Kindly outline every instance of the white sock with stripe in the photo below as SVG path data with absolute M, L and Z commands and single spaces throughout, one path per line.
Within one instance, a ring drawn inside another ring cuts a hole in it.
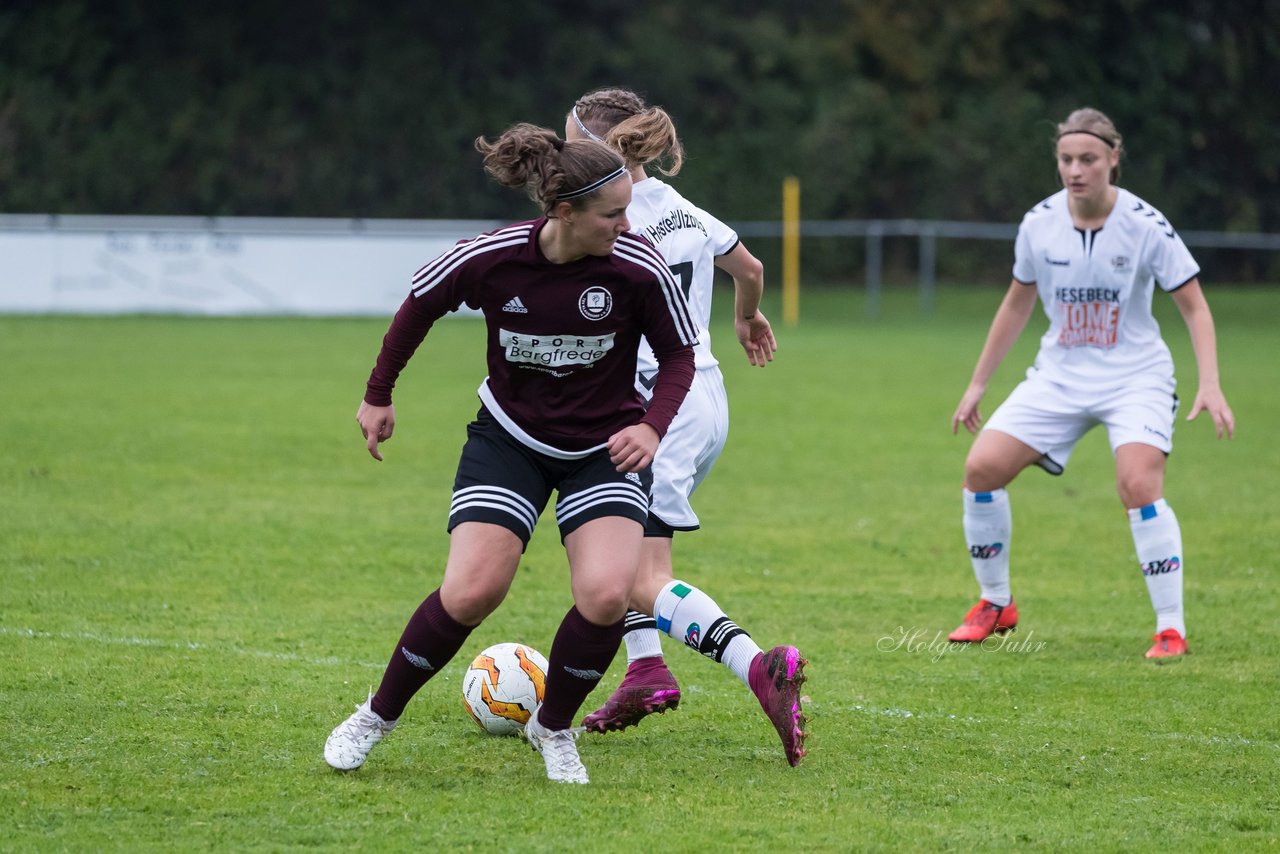
M 1171 627 L 1186 639 L 1186 632 L 1183 605 L 1182 541 L 1177 516 L 1162 497 L 1148 506 L 1127 510 L 1138 560 L 1143 572 L 1151 601 L 1157 620 L 1156 634 Z
M 658 630 L 728 667 L 747 685 L 750 662 L 762 651 L 747 633 L 730 620 L 715 602 L 703 592 L 678 580 L 674 580 L 663 587 L 656 599 L 654 612 Z
M 654 618 L 636 611 L 628 611 L 624 618 L 624 634 L 623 639 L 626 646 L 628 665 L 645 658 L 662 657 L 661 638 Z
M 975 493 L 966 488 L 963 491 L 963 528 L 975 576 L 979 584 L 982 598 L 998 606 L 1007 606 L 1011 601 L 1009 548 L 1012 524 L 1008 493 L 1004 488 L 984 493 Z

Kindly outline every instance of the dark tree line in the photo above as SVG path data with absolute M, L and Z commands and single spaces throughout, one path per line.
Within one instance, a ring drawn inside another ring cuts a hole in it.
M 1056 186 L 1051 150 L 1054 123 L 1076 106 L 1090 104 L 1109 112 L 1126 138 L 1123 184 L 1154 202 L 1182 229 L 1280 231 L 1280 0 L 980 0 L 945 4 L 929 0 L 792 0 L 786 4 L 698 0 L 449 3 L 271 0 L 184 4 L 146 0 L 11 0 L 0 7 L 0 210 L 9 212 L 455 218 L 524 216 L 528 202 L 488 184 L 471 141 L 522 120 L 560 127 L 571 100 L 590 87 L 619 84 L 638 89 L 674 115 L 691 154 L 680 187 L 726 219 L 774 219 L 784 175 L 801 177 L 806 219 L 902 217 L 1011 221 Z

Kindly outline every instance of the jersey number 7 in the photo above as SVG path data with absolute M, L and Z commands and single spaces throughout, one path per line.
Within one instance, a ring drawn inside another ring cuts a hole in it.
M 670 265 L 670 270 L 680 281 L 680 285 L 687 303 L 690 298 L 690 294 L 693 281 L 693 261 L 687 261 L 678 264 Z

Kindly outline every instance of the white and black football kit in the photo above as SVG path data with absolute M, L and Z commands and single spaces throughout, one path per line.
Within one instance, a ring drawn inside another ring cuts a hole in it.
M 697 343 L 694 348 L 696 372 L 689 392 L 663 440 L 653 463 L 652 516 L 646 534 L 667 537 L 672 530 L 695 530 L 700 524 L 689 497 L 706 477 L 725 445 L 728 429 L 728 404 L 722 375 L 710 346 L 710 320 L 715 259 L 734 250 L 740 242 L 736 232 L 716 218 L 688 201 L 670 186 L 651 176 L 635 183 L 627 215 L 634 231 L 645 236 L 655 245 L 675 275 L 686 297 L 697 332 Z M 647 397 L 652 393 L 659 363 L 648 340 L 642 341 L 638 358 L 637 388 Z
M 1195 278 L 1200 269 L 1168 221 L 1154 208 L 1125 189 L 1118 188 L 1115 206 L 1100 230 L 1078 230 L 1072 221 L 1065 189 L 1042 201 L 1024 216 L 1017 235 L 1013 279 L 1037 290 L 1049 322 L 1036 359 L 1026 377 L 989 419 L 985 428 L 1007 433 L 1042 453 L 1041 466 L 1054 474 L 1061 473 L 1076 443 L 1093 426 L 1105 424 L 1112 449 L 1136 441 L 1170 452 L 1177 403 L 1172 359 L 1151 309 L 1155 286 L 1170 293 Z

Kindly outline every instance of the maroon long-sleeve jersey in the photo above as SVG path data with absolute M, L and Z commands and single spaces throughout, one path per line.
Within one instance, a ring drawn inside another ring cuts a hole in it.
M 549 262 L 538 247 L 538 234 L 546 223 L 546 217 L 516 224 L 461 242 L 420 269 L 414 276 L 411 292 L 394 317 L 368 382 L 365 399 L 370 405 L 390 405 L 395 381 L 436 319 L 464 304 L 483 313 L 487 323 L 487 375 L 478 393 L 494 417 L 521 442 L 553 456 L 577 457 L 597 448 L 618 430 L 643 421 L 664 436 L 692 382 L 697 331 L 680 288 L 661 257 L 645 239 L 630 233 L 620 235 L 610 256 L 588 256 L 562 265 Z M 649 341 L 659 362 L 659 378 L 647 409 L 634 387 L 637 346 L 642 335 Z

